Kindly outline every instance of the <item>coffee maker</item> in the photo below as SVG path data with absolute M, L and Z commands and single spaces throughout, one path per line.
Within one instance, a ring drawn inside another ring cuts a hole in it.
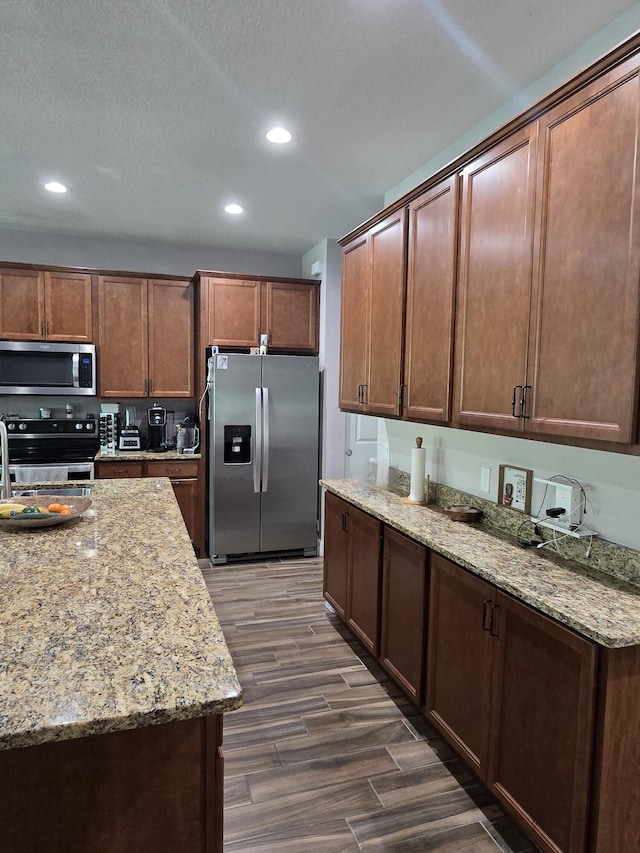
M 147 410 L 148 430 L 148 438 L 149 442 L 148 447 L 148 452 L 166 452 L 168 449 L 165 442 L 166 422 L 167 413 L 165 408 L 156 403 Z

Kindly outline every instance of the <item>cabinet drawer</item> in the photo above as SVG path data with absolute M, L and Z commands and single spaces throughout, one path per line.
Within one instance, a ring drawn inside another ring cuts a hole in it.
M 178 478 L 198 477 L 199 462 L 195 460 L 186 461 L 147 462 L 147 469 L 146 476 Z
M 97 466 L 97 477 L 100 479 L 109 478 L 139 478 L 143 476 L 142 472 L 143 466 L 143 462 L 100 462 Z

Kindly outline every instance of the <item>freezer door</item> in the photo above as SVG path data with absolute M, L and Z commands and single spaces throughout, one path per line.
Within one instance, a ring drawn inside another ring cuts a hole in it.
M 228 554 L 254 553 L 260 551 L 260 449 L 258 444 L 262 418 L 256 419 L 257 400 L 261 397 L 261 357 L 236 354 L 213 355 L 212 386 L 209 397 L 209 556 L 224 556 Z
M 273 551 L 315 549 L 317 545 L 318 491 L 319 379 L 318 359 L 314 357 L 288 356 L 263 356 L 262 380 L 263 384 L 264 416 L 263 430 L 265 438 L 262 485 L 261 551 Z

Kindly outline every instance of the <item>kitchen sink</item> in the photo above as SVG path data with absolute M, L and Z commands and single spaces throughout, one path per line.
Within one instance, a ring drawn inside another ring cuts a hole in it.
M 73 497 L 82 496 L 88 496 L 91 492 L 91 487 L 64 487 L 60 488 L 52 487 L 47 488 L 21 489 L 12 491 L 12 497 L 23 497 L 47 495 L 56 495 Z

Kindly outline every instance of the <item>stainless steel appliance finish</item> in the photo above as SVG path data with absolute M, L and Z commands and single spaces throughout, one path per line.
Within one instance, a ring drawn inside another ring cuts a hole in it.
M 230 556 L 298 551 L 313 556 L 317 548 L 319 452 L 319 367 L 317 357 L 216 354 L 208 360 L 210 380 L 208 437 L 209 459 L 209 552 L 215 563 L 225 562 Z
M 44 395 L 96 395 L 96 349 L 94 344 L 82 344 L 50 342 L 34 342 L 0 341 L 0 395 L 15 394 Z
M 94 459 L 99 447 L 98 422 L 95 418 L 77 419 L 20 419 L 6 421 L 8 437 L 10 479 L 17 481 L 84 479 L 94 479 Z

